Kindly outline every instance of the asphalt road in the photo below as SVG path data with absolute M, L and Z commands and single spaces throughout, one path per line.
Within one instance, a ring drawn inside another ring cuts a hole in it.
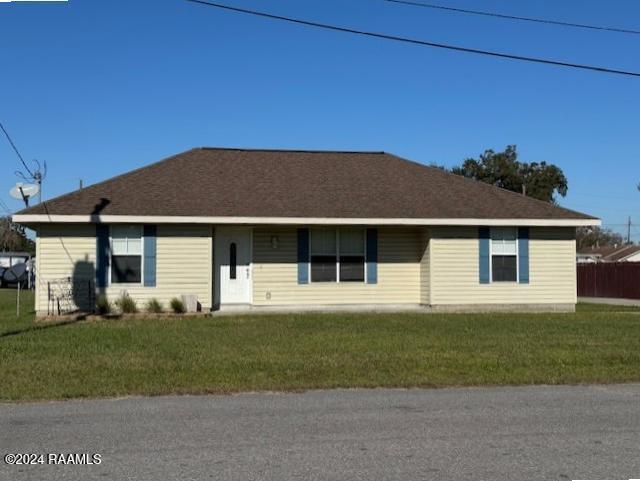
M 609 386 L 496 388 L 424 390 L 350 390 L 318 391 L 299 394 L 246 394 L 231 396 L 186 396 L 23 404 L 0 404 L 0 453 L 101 453 L 100 465 L 0 465 L 0 480 L 116 480 L 139 481 L 231 479 L 442 480 L 528 480 L 615 479 L 640 478 L 640 385 Z

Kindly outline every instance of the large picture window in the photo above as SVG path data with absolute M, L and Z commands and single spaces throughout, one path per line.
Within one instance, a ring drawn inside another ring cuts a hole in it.
M 337 229 L 318 228 L 316 229 L 311 229 L 310 241 L 311 265 L 311 282 L 336 282 L 337 278 Z
M 311 282 L 365 282 L 365 229 L 349 228 L 340 229 L 332 228 L 313 228 L 310 233 L 310 260 Z
M 365 233 L 363 229 L 340 229 L 338 233 L 339 239 L 340 252 L 339 262 L 340 282 L 364 282 L 365 270 Z
M 518 250 L 517 241 L 517 229 L 508 227 L 491 228 L 491 269 L 493 282 L 517 282 L 517 263 Z
M 111 284 L 124 283 L 141 283 L 142 261 L 142 230 L 141 226 L 122 225 L 115 225 L 111 227 Z

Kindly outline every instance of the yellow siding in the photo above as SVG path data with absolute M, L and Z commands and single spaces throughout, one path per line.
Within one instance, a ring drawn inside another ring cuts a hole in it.
M 211 255 L 212 236 L 210 226 L 159 225 L 157 232 L 157 246 L 156 287 L 132 286 L 122 284 L 110 286 L 106 292 L 109 299 L 114 299 L 120 296 L 123 290 L 137 300 L 141 308 L 147 300 L 155 297 L 168 308 L 170 299 L 185 294 L 196 295 L 203 308 L 209 309 L 211 305 L 211 293 L 213 261 Z
M 503 283 L 479 284 L 479 250 L 477 228 L 450 228 L 431 228 L 431 305 L 464 304 L 551 304 L 576 303 L 575 228 L 530 228 L 530 284 Z
M 122 284 L 110 286 L 106 289 L 106 296 L 113 301 L 125 291 L 135 299 L 141 309 L 148 299 L 155 297 L 168 307 L 170 298 L 184 294 L 194 294 L 205 309 L 211 307 L 212 271 L 212 239 L 210 226 L 167 225 L 159 225 L 157 232 L 157 248 L 156 287 Z M 37 244 L 37 268 L 39 273 L 37 287 L 37 311 L 47 313 L 47 281 L 73 276 L 77 278 L 94 279 L 96 250 L 95 225 L 74 226 L 58 225 L 56 226 L 42 226 L 38 233 Z
M 58 282 L 69 277 L 80 281 L 93 281 L 95 276 L 95 263 L 96 249 L 95 226 L 91 225 L 43 225 L 38 230 L 36 241 L 36 311 L 47 313 L 47 287 L 50 282 L 53 289 L 57 289 Z
M 530 284 L 504 283 L 480 284 L 478 280 L 478 250 L 477 227 L 433 227 L 428 230 L 416 228 L 379 228 L 378 283 L 323 283 L 297 284 L 297 242 L 296 229 L 292 227 L 256 227 L 253 236 L 253 304 L 258 305 L 414 304 L 449 305 L 498 304 L 563 304 L 576 302 L 575 250 L 574 228 L 530 228 Z M 194 293 L 205 310 L 211 306 L 213 269 L 212 226 L 160 225 L 158 229 L 157 250 L 157 286 L 153 288 L 127 285 L 108 286 L 106 293 L 112 301 L 125 290 L 142 306 L 146 300 L 156 297 L 167 306 L 171 297 Z M 70 277 L 81 280 L 93 280 L 95 276 L 95 225 L 46 225 L 39 228 L 36 249 L 37 258 L 36 311 L 47 312 L 47 282 Z M 278 236 L 277 248 L 272 247 L 271 236 Z
M 420 260 L 424 249 L 422 232 L 418 229 L 379 229 L 378 261 L 378 284 L 352 283 L 310 283 L 302 286 L 297 283 L 297 236 L 295 228 L 273 228 L 255 228 L 253 239 L 253 304 L 258 305 L 287 305 L 354 304 L 363 303 L 378 304 L 409 303 L 416 304 L 420 302 Z M 278 236 L 278 247 L 274 249 L 270 243 L 273 235 Z

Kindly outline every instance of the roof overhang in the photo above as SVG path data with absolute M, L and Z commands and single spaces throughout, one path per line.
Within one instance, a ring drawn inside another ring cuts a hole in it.
M 600 219 L 512 219 L 452 218 L 333 218 L 281 217 L 242 217 L 220 216 L 216 217 L 202 216 L 147 216 L 125 215 L 53 215 L 17 214 L 12 217 L 13 222 L 27 225 L 63 223 L 75 224 L 94 223 L 176 224 L 204 224 L 271 225 L 376 225 L 399 226 L 540 226 L 573 227 L 598 226 L 602 224 Z

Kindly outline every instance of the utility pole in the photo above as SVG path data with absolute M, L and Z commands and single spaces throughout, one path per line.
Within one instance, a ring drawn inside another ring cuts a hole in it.
M 632 223 L 631 222 L 631 218 L 629 215 L 628 219 L 627 228 L 627 244 L 630 244 L 631 242 L 631 227 Z

